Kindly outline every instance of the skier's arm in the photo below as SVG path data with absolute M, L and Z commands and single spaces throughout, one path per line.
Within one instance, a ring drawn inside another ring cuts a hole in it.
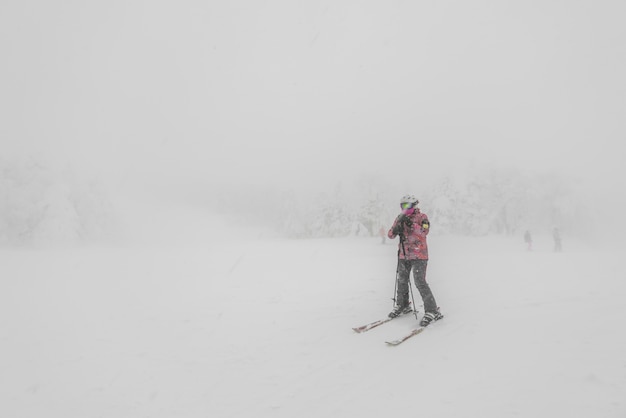
M 388 238 L 393 239 L 402 233 L 404 227 L 403 223 L 405 218 L 405 215 L 401 214 L 394 220 L 394 222 L 391 228 L 388 232 Z
M 393 239 L 398 235 L 393 232 L 397 229 L 396 228 L 397 221 L 394 221 L 394 222 L 390 230 L 388 231 L 387 236 L 389 239 Z

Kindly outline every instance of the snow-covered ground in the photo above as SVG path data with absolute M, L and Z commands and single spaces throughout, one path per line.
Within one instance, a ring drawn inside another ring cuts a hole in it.
M 161 216 L 173 223 L 148 220 L 154 234 L 145 242 L 113 247 L 35 250 L 0 249 L 0 416 L 13 418 L 156 417 L 371 417 L 396 416 L 453 417 L 626 417 L 626 308 L 624 303 L 626 270 L 622 251 L 597 250 L 564 237 L 564 252 L 553 254 L 549 237 L 537 236 L 533 252 L 526 251 L 521 237 L 463 238 L 431 234 L 428 278 L 445 319 L 398 347 L 387 347 L 383 341 L 400 337 L 416 325 L 416 318 L 407 316 L 361 335 L 350 328 L 387 316 L 392 304 L 396 264 L 396 243 L 381 244 L 379 238 L 286 240 L 261 231 L 231 227 L 216 219 L 200 223 L 198 214 L 189 213 L 181 216 Z M 184 222 L 191 227 L 175 239 Z

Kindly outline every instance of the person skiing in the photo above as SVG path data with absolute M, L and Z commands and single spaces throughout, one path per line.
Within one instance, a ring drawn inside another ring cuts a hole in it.
M 558 227 L 554 227 L 553 230 L 554 248 L 554 252 L 559 252 L 562 250 L 561 237 Z
M 422 213 L 417 206 L 419 202 L 413 195 L 405 195 L 400 202 L 402 213 L 398 215 L 388 233 L 390 239 L 400 238 L 398 248 L 398 259 L 395 307 L 388 317 L 394 318 L 402 314 L 412 312 L 409 302 L 410 274 L 413 270 L 414 281 L 423 301 L 425 313 L 420 323 L 421 326 L 428 326 L 431 322 L 444 318 L 441 314 L 429 285 L 426 281 L 426 270 L 428 262 L 428 255 L 427 236 L 430 229 L 430 223 L 426 214 Z
M 527 249 L 528 251 L 532 251 L 532 238 L 531 234 L 529 230 L 526 230 L 525 234 L 524 235 L 524 240 L 527 245 Z

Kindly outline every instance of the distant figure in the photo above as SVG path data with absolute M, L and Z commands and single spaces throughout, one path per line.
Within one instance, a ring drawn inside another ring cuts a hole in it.
M 381 226 L 379 230 L 379 234 L 381 237 L 381 244 L 385 244 L 386 240 L 386 236 L 387 234 L 385 230 L 384 226 Z
M 532 238 L 529 230 L 526 230 L 525 234 L 524 235 L 524 240 L 527 245 L 527 249 L 528 251 L 532 251 Z
M 559 229 L 556 226 L 553 230 L 554 247 L 554 251 L 559 253 L 562 249 L 561 238 Z

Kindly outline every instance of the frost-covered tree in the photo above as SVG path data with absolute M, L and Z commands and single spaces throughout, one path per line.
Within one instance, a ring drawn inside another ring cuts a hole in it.
M 52 245 L 62 243 L 72 243 L 104 237 L 112 231 L 114 225 L 112 208 L 103 190 L 94 183 L 86 183 L 79 179 L 71 169 L 60 171 L 34 160 L 20 161 L 0 161 L 0 242 L 6 244 L 41 244 Z
M 364 204 L 359 206 L 360 210 L 358 216 L 358 221 L 367 229 L 368 235 L 372 236 L 376 234 L 378 230 L 385 220 L 385 216 L 387 212 L 385 208 L 385 203 L 379 194 L 378 194 L 370 198 Z
M 308 236 L 310 232 L 307 226 L 306 218 L 297 198 L 293 191 L 288 192 L 283 194 L 281 201 L 282 202 L 281 206 L 277 209 L 281 215 L 279 218 L 279 231 L 291 238 L 303 238 Z
M 570 181 L 552 173 L 531 174 L 512 168 L 487 165 L 474 165 L 449 173 L 438 180 L 434 179 L 429 191 L 419 194 L 420 206 L 429 216 L 433 226 L 433 231 L 476 236 L 491 234 L 515 235 L 530 227 L 550 232 L 555 225 L 566 231 L 578 226 L 576 220 L 584 210 Z M 345 187 L 341 182 L 334 189 L 315 195 L 293 191 L 279 194 L 266 190 L 256 193 L 246 192 L 245 196 L 235 194 L 229 198 L 225 196 L 219 200 L 225 202 L 229 212 L 233 212 L 234 202 L 254 202 L 254 213 L 277 227 L 285 236 L 302 238 L 311 237 L 338 237 L 352 235 L 375 236 L 381 226 L 388 227 L 398 210 L 396 199 L 390 200 L 386 197 L 390 189 L 396 194 L 395 185 L 385 184 L 382 178 L 365 177 Z M 247 212 L 250 206 L 242 206 Z
M 353 230 L 353 226 L 355 219 L 354 213 L 347 207 L 347 200 L 341 184 L 335 188 L 332 194 L 322 194 L 318 200 L 319 204 L 313 220 L 311 224 L 311 232 L 314 237 L 339 237 L 349 235 Z
M 518 171 L 491 166 L 469 167 L 462 172 L 447 176 L 434 186 L 428 195 L 432 223 L 442 231 L 467 235 L 483 235 L 491 233 L 516 234 L 522 230 L 531 227 L 549 230 L 555 225 L 566 227 L 572 226 L 574 218 L 581 210 L 581 205 L 576 203 L 575 193 L 565 179 L 553 174 L 528 174 Z

